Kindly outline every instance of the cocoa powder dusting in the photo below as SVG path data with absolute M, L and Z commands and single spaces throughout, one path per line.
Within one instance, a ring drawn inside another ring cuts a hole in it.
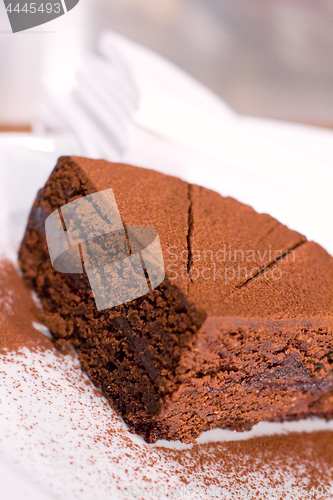
M 117 498 L 247 498 L 332 498 L 329 492 L 333 479 L 333 432 L 292 433 L 251 439 L 245 441 L 196 444 L 191 448 L 180 450 L 155 447 L 133 438 L 102 396 L 84 376 L 74 356 L 59 354 L 50 340 L 32 326 L 32 321 L 39 322 L 38 309 L 12 264 L 7 261 L 0 261 L 0 362 L 1 388 L 0 399 L 3 404 L 0 414 L 0 424 L 3 431 L 0 437 L 0 451 L 5 449 L 9 456 L 12 448 L 16 465 L 53 497 L 90 499 Z
M 40 323 L 40 316 L 38 307 L 35 303 L 31 295 L 31 291 L 26 288 L 21 278 L 12 263 L 8 260 L 0 260 L 0 351 L 7 350 L 18 350 L 24 347 L 29 347 L 29 349 L 53 349 L 52 341 L 44 335 L 33 326 L 33 322 Z

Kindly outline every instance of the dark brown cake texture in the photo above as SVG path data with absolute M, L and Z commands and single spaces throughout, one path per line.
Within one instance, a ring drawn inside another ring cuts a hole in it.
M 258 214 L 250 207 L 206 189 L 148 169 L 76 157 L 62 157 L 44 187 L 37 195 L 19 253 L 19 261 L 27 284 L 35 290 L 43 305 L 44 317 L 60 347 L 70 342 L 77 350 L 82 367 L 133 431 L 143 435 L 149 443 L 161 439 L 192 441 L 203 431 L 218 427 L 245 431 L 261 420 L 276 421 L 300 419 L 312 415 L 328 418 L 333 414 L 333 336 L 332 313 L 333 259 L 324 249 L 265 214 Z M 158 288 L 137 299 L 104 311 L 97 311 L 86 274 L 62 274 L 52 269 L 45 237 L 45 221 L 49 214 L 75 199 L 110 188 L 113 190 L 123 224 L 127 226 L 146 226 L 156 229 L 160 239 L 165 264 L 166 278 Z

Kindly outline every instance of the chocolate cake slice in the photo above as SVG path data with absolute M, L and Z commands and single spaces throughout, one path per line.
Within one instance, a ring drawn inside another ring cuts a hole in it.
M 43 305 L 43 316 L 60 348 L 70 342 L 76 349 L 84 370 L 134 432 L 141 434 L 149 443 L 161 439 L 193 441 L 202 431 L 219 427 L 245 431 L 261 420 L 299 419 L 311 415 L 328 418 L 333 415 L 333 259 L 324 249 L 265 214 L 258 214 L 250 207 L 206 189 L 148 169 L 76 157 L 62 157 L 44 187 L 39 192 L 31 212 L 26 232 L 19 253 L 19 261 L 26 283 L 36 291 Z M 135 299 L 105 310 L 97 309 L 86 272 L 78 273 L 61 273 L 52 268 L 45 233 L 45 221 L 50 214 L 73 200 L 112 188 L 124 227 L 136 226 L 153 228 L 157 231 L 162 249 L 166 277 L 158 287 Z

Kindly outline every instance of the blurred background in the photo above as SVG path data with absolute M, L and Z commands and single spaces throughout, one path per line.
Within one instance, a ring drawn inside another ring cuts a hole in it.
M 81 0 L 72 11 L 49 24 L 15 35 L 11 33 L 3 2 L 0 2 L 0 127 L 29 125 L 44 88 L 67 90 L 73 81 L 75 68 L 86 51 L 94 51 L 99 34 L 102 30 L 111 29 L 151 49 L 172 61 L 222 97 L 235 111 L 244 114 L 326 126 L 333 125 L 333 0 Z

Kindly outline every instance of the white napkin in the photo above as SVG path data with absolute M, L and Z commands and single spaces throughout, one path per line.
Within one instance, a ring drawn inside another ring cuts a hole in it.
M 77 75 L 77 84 L 70 94 L 61 99 L 52 96 L 39 114 L 38 122 L 42 129 L 62 132 L 70 130 L 77 138 L 83 155 L 131 163 L 179 176 L 190 182 L 200 184 L 251 205 L 259 212 L 267 212 L 286 224 L 320 243 L 333 254 L 333 233 L 329 229 L 328 218 L 333 211 L 331 188 L 333 177 L 333 133 L 310 128 L 238 116 L 223 101 L 175 66 L 148 50 L 114 33 L 106 32 L 99 41 L 99 55 L 90 55 Z

